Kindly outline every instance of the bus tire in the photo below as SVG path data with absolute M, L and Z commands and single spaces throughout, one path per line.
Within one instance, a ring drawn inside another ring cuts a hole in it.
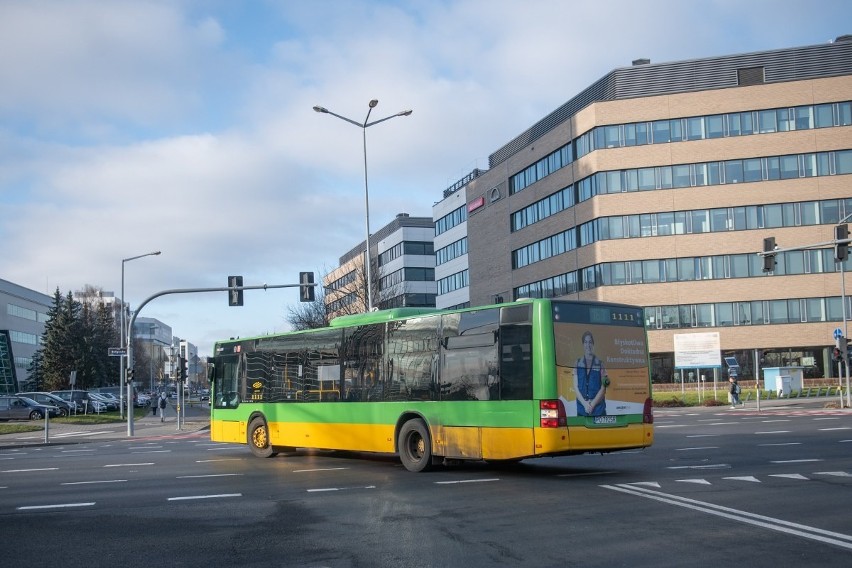
M 274 449 L 270 442 L 268 426 L 263 418 L 258 416 L 250 421 L 247 434 L 247 442 L 252 452 L 256 457 L 265 458 L 273 457 L 277 453 Z
M 400 431 L 398 439 L 398 451 L 400 459 L 405 468 L 412 472 L 422 472 L 431 468 L 432 460 L 431 442 L 429 432 L 425 423 L 419 419 L 411 419 L 404 423 Z

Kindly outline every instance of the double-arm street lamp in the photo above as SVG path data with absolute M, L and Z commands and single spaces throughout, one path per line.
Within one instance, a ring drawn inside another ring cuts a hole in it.
M 367 311 L 373 311 L 372 294 L 371 266 L 370 255 L 370 229 L 369 206 L 369 199 L 367 163 L 366 128 L 399 116 L 408 116 L 412 114 L 413 110 L 406 110 L 369 123 L 370 112 L 378 105 L 378 100 L 374 99 L 369 102 L 367 116 L 362 123 L 356 121 L 333 112 L 321 106 L 314 106 L 313 110 L 319 113 L 329 114 L 356 126 L 362 129 L 364 164 L 365 203 L 366 237 L 365 243 L 366 249 L 365 255 L 366 275 L 367 299 Z
M 121 387 L 120 398 L 121 413 L 123 418 L 125 406 L 125 385 L 127 392 L 127 416 L 128 424 L 127 428 L 128 436 L 133 436 L 133 399 L 130 387 L 126 380 L 126 356 L 128 345 L 131 340 L 132 333 L 125 328 L 125 300 L 124 296 L 125 270 L 124 266 L 126 262 L 149 256 L 161 255 L 161 251 L 156 251 L 122 259 L 121 282 L 121 311 L 120 324 L 121 328 L 120 332 L 121 346 L 124 350 L 124 354 L 120 356 L 120 383 Z

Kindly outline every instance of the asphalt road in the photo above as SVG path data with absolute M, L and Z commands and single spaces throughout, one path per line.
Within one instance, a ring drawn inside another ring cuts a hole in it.
M 253 458 L 245 447 L 210 443 L 207 431 L 163 432 L 132 439 L 92 439 L 87 442 L 0 450 L 0 529 L 7 544 L 6 566 L 46 562 L 66 566 L 292 566 L 296 567 L 675 566 L 787 566 L 848 566 L 852 553 L 852 416 L 847 410 L 827 410 L 808 404 L 772 408 L 759 414 L 753 410 L 701 409 L 658 410 L 656 445 L 642 452 L 532 460 L 506 468 L 471 462 L 416 475 L 405 470 L 394 457 L 323 452 L 299 452 L 264 460 Z

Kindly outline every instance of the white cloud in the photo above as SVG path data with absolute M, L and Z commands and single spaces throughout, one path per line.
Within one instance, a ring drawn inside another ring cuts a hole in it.
M 340 256 L 364 239 L 362 132 L 348 123 L 311 111 L 316 103 L 360 122 L 370 99 L 379 98 L 372 120 L 409 108 L 415 113 L 367 129 L 372 229 L 377 230 L 400 212 L 427 216 L 444 189 L 475 167 L 488 168 L 487 156 L 600 77 L 640 56 L 665 61 L 817 43 L 849 31 L 831 28 L 846 4 L 832 1 L 599 2 L 519 1 L 228 3 L 115 0 L 5 0 L 0 7 L 0 161 L 0 236 L 5 244 L 1 277 L 41 291 L 77 289 L 88 283 L 119 291 L 121 259 L 159 248 L 164 254 L 128 263 L 127 298 L 136 303 L 158 289 L 222 286 L 228 274 L 242 274 L 253 284 L 294 282 L 298 271 L 332 268 Z M 225 296 L 175 296 L 155 301 L 143 315 L 158 317 L 207 352 L 213 338 L 282 330 L 284 305 L 295 302 L 295 290 L 247 294 L 245 309 L 227 308 Z

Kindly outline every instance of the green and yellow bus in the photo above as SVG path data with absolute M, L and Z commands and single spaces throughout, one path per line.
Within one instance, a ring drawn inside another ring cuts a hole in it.
M 258 458 L 301 448 L 396 453 L 407 470 L 420 472 L 435 464 L 463 460 L 516 461 L 528 458 L 644 448 L 653 443 L 653 421 L 646 333 L 641 307 L 607 303 L 529 299 L 504 304 L 445 311 L 424 308 L 401 308 L 335 318 L 327 328 L 216 342 L 211 376 L 211 440 L 247 444 Z

